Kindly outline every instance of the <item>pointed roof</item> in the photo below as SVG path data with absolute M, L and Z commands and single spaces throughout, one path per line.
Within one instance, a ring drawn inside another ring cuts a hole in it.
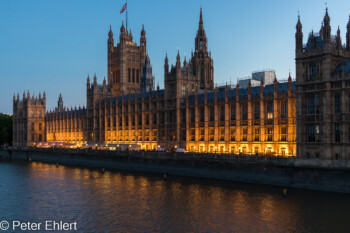
M 109 38 L 113 38 L 113 34 L 112 29 L 110 24 L 110 29 L 108 34 Z
M 202 7 L 200 7 L 200 17 L 199 24 L 200 28 L 203 28 L 203 22 L 202 11 Z
M 296 28 L 302 28 L 302 25 L 300 19 L 300 14 L 298 14 L 298 19 L 297 23 Z
M 324 18 L 324 23 L 325 25 L 323 26 L 329 26 L 330 20 L 330 18 L 328 14 L 328 7 L 326 7 L 326 12 Z

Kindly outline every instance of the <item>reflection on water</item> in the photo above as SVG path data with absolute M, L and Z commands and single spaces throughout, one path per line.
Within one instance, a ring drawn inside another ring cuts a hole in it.
M 184 178 L 169 177 L 167 181 L 163 181 L 161 176 L 112 172 L 103 173 L 99 171 L 80 168 L 74 168 L 37 163 L 0 163 L 0 219 L 38 222 L 48 220 L 72 222 L 76 221 L 79 232 L 298 232 L 313 232 L 317 233 L 342 232 L 349 232 L 350 226 L 350 195 L 288 189 L 288 197 L 282 197 L 282 188 L 259 185 L 245 184 Z

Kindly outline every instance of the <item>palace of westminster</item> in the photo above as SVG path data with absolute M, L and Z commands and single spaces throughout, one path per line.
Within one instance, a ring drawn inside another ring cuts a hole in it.
M 188 61 L 182 61 L 178 52 L 176 64 L 169 67 L 167 55 L 164 62 L 164 89 L 154 88 L 154 79 L 147 51 L 146 33 L 142 25 L 140 44 L 134 43 L 131 31 L 122 24 L 117 45 L 115 46 L 113 33 L 110 28 L 107 41 L 108 73 L 102 84 L 98 84 L 97 77 L 87 77 L 86 88 L 87 107 L 70 109 L 63 106 L 62 96 L 59 97 L 57 109 L 46 113 L 46 95 L 35 97 L 24 93 L 21 100 L 18 94 L 13 99 L 13 114 L 14 146 L 31 146 L 38 142 L 64 142 L 79 145 L 138 145 L 145 150 L 154 150 L 159 147 L 171 150 L 182 148 L 190 152 L 246 154 L 258 155 L 293 156 L 306 158 L 335 159 L 350 159 L 350 18 L 347 24 L 346 43 L 342 44 L 339 26 L 336 35 L 331 34 L 330 18 L 326 9 L 320 32 L 310 32 L 306 44 L 303 44 L 302 24 L 298 16 L 295 38 L 296 72 L 296 82 L 289 75 L 288 81 L 280 82 L 268 71 L 257 73 L 244 85 L 214 87 L 214 75 L 213 60 L 210 53 L 201 10 L 198 29 L 195 40 L 195 49 Z

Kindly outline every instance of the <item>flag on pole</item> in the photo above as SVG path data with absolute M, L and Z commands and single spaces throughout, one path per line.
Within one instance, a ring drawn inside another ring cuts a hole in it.
M 120 12 L 121 15 L 124 11 L 125 11 L 127 7 L 127 3 L 125 3 Z

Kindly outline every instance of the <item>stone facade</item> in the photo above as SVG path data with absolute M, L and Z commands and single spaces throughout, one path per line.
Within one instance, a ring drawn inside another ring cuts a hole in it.
M 40 92 L 38 97 L 34 97 L 34 94 L 31 98 L 28 90 L 27 97 L 24 92 L 22 100 L 17 93 L 17 99 L 14 95 L 13 100 L 13 146 L 32 146 L 34 143 L 44 141 L 46 137 L 45 121 L 46 115 L 46 96 L 45 91 L 42 98 Z
M 164 90 L 147 88 L 142 88 L 139 78 L 147 57 L 145 32 L 142 28 L 140 46 L 132 41 L 132 35 L 122 24 L 118 45 L 114 47 L 113 32 L 109 31 L 108 46 L 108 80 L 104 79 L 102 85 L 97 83 L 97 78 L 95 74 L 92 84 L 87 77 L 87 107 L 68 109 L 62 107 L 63 103 L 61 96 L 56 110 L 47 113 L 45 117 L 46 141 L 51 142 L 67 142 L 79 145 L 86 144 L 101 145 L 136 144 L 140 145 L 142 149 L 149 150 L 161 147 L 171 150 L 178 148 L 184 148 L 188 151 L 199 152 L 271 155 L 288 156 L 296 156 L 296 89 L 295 82 L 289 77 L 287 82 L 279 82 L 275 78 L 273 84 L 266 85 L 262 82 L 254 88 L 249 81 L 247 88 L 233 87 L 214 88 L 214 73 L 213 62 L 208 47 L 201 9 L 198 31 L 195 40 L 195 51 L 187 62 L 185 57 L 182 63 L 179 52 L 176 59 L 176 64 L 169 69 L 168 58 L 166 54 L 164 65 Z M 16 145 L 25 145 L 18 141 Z
M 350 17 L 347 25 L 346 46 L 342 45 L 339 26 L 336 35 L 331 35 L 330 19 L 327 8 L 320 31 L 316 33 L 312 31 L 309 35 L 306 46 L 303 43 L 303 38 L 302 25 L 299 16 L 296 28 L 296 75 L 297 97 L 297 155 L 304 158 L 337 159 L 346 159 L 350 158 L 350 53 L 349 49 L 350 43 Z

